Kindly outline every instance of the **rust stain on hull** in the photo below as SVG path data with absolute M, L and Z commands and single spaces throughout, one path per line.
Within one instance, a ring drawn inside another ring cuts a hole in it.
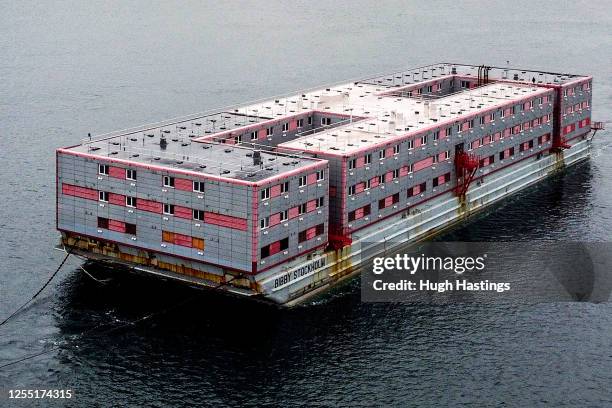
M 245 288 L 255 290 L 257 286 L 247 278 L 225 273 L 224 275 L 220 275 L 193 268 L 182 264 L 176 264 L 162 261 L 147 251 L 138 250 L 138 255 L 122 252 L 117 244 L 104 241 L 100 241 L 80 236 L 62 236 L 62 244 L 68 247 L 72 247 L 107 257 L 116 259 L 134 264 L 156 268 L 168 271 L 185 276 L 197 278 L 209 281 L 218 284 L 227 284 L 236 287 Z

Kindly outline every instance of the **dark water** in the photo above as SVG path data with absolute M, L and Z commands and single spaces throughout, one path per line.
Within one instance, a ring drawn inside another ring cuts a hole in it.
M 35 292 L 60 262 L 62 254 L 52 249 L 58 236 L 54 228 L 54 148 L 76 143 L 89 132 L 99 133 L 335 81 L 444 60 L 503 66 L 508 59 L 512 65 L 595 75 L 593 113 L 595 120 L 609 120 L 612 112 L 611 72 L 612 20 L 609 1 L 535 2 L 299 2 L 135 3 L 33 3 L 1 1 L 0 6 L 0 212 L 0 317 L 4 317 Z M 553 303 L 522 307 L 462 305 L 449 306 L 361 304 L 358 281 L 352 281 L 308 306 L 286 311 L 220 298 L 154 281 L 121 279 L 102 286 L 80 272 L 79 263 L 72 259 L 37 301 L 0 330 L 0 365 L 43 350 L 49 353 L 0 370 L 0 406 L 44 405 L 39 401 L 7 401 L 7 388 L 71 388 L 75 393 L 71 406 L 181 406 L 185 405 L 244 406 L 331 405 L 352 406 L 470 405 L 477 406 L 612 406 L 612 304 Z M 597 141 L 597 152 L 589 162 L 511 200 L 445 237 L 460 240 L 538 240 L 609 241 L 612 228 L 612 154 L 604 133 Z M 167 312 L 132 326 L 124 323 L 167 308 Z

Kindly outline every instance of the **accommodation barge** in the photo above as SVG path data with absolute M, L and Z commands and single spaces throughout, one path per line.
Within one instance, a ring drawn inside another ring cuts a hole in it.
M 87 259 L 143 273 L 285 305 L 295 304 L 353 274 L 368 257 L 409 242 L 426 239 L 488 206 L 562 169 L 589 157 L 593 131 L 598 127 L 591 121 L 592 77 L 512 68 L 441 63 L 316 89 L 83 140 L 78 145 L 57 149 L 57 228 L 61 234 L 61 247 Z

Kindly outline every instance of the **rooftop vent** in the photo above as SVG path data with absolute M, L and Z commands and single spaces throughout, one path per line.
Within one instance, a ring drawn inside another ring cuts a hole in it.
M 256 149 L 253 153 L 253 164 L 257 166 L 262 164 L 261 151 L 257 150 Z
M 165 150 L 167 146 L 167 142 L 165 138 L 163 137 L 161 137 L 160 140 L 160 148 L 164 150 Z

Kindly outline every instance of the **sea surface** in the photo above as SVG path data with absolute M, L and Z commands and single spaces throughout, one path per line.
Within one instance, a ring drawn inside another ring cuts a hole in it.
M 325 84 L 442 61 L 521 67 L 594 75 L 593 119 L 611 122 L 612 112 L 612 4 L 608 1 L 445 1 L 360 1 L 92 2 L 0 2 L 0 321 L 40 288 L 64 257 L 53 248 L 59 240 L 55 227 L 55 148 L 76 144 L 89 133 L 97 134 Z M 289 406 L 594 406 L 612 406 L 612 303 L 566 302 L 508 306 L 468 304 L 444 305 L 363 304 L 357 278 L 304 306 L 288 311 L 229 299 L 152 280 L 116 277 L 107 283 L 96 282 L 81 271 L 79 261 L 71 258 L 45 291 L 33 303 L 0 329 L 0 366 L 38 353 L 42 355 L 0 369 L 0 406 Z M 612 228 L 612 152 L 609 132 L 597 134 L 593 159 L 507 201 L 443 237 L 448 240 L 609 241 Z M 73 389 L 72 400 L 7 400 L 8 389 Z

